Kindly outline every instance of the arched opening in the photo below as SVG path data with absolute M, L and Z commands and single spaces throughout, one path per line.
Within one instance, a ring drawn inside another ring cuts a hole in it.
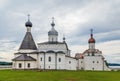
M 51 57 L 48 57 L 48 61 L 51 62 Z

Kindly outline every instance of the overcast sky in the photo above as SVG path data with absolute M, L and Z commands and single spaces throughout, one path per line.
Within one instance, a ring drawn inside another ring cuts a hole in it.
M 50 24 L 51 22 L 51 18 L 54 17 L 55 19 L 55 28 L 59 33 L 59 41 L 62 41 L 63 34 L 65 35 L 67 44 L 68 44 L 69 48 L 71 51 L 71 55 L 74 56 L 76 52 L 77 53 L 83 53 L 87 48 L 88 50 L 88 40 L 90 37 L 90 29 L 93 28 L 94 32 L 94 37 L 96 40 L 96 49 L 99 49 L 103 54 L 105 58 L 108 62 L 111 62 L 120 63 L 120 0 L 0 0 L 0 60 L 2 61 L 7 60 L 5 61 L 10 61 L 11 58 L 13 58 L 14 53 L 17 52 L 25 34 L 26 30 L 25 25 L 26 20 L 27 22 L 27 14 L 30 14 L 30 19 L 33 24 L 32 30 L 32 34 L 36 44 L 41 42 L 48 41 L 48 32 L 51 28 Z

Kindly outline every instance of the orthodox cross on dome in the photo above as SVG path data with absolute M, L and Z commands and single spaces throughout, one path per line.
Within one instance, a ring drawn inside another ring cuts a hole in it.
M 63 35 L 63 41 L 65 41 L 65 38 L 66 40 L 64 33 Z
M 92 35 L 93 33 L 93 29 L 90 29 L 91 33 Z
M 30 19 L 30 14 L 28 14 L 28 22 Z
M 90 29 L 91 33 L 91 37 L 93 37 L 93 29 Z
M 51 26 L 54 27 L 55 25 L 54 21 L 54 17 L 52 17 L 52 21 Z
M 54 22 L 54 17 L 52 17 L 52 22 Z
M 25 24 L 26 27 L 32 27 L 32 23 L 30 21 L 30 15 L 28 13 L 27 17 L 28 15 L 28 20 Z

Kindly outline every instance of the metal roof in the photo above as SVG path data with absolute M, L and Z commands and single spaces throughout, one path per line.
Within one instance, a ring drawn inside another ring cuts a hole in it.
M 30 56 L 27 56 L 27 54 L 23 54 L 11 60 L 16 61 L 35 61 L 37 60 Z
M 32 36 L 31 32 L 26 32 L 26 34 L 19 49 L 19 50 L 24 49 L 28 49 L 37 50 L 37 48 Z

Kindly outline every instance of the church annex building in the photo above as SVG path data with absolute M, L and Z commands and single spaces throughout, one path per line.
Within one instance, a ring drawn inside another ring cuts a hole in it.
M 13 63 L 12 68 L 15 69 L 32 69 L 49 70 L 102 70 L 110 70 L 106 64 L 106 63 L 102 54 L 102 51 L 99 50 L 95 48 L 95 42 L 96 42 L 93 36 L 92 29 L 91 32 L 90 39 L 88 40 L 89 48 L 82 53 L 78 53 L 74 56 L 76 57 L 71 57 L 70 52 L 70 50 L 65 40 L 65 37 L 63 37 L 63 41 L 59 41 L 58 38 L 58 33 L 55 29 L 55 25 L 54 20 L 52 20 L 51 27 L 51 28 L 48 32 L 48 40 L 44 42 L 38 43 L 37 42 L 37 47 L 32 36 L 31 32 L 32 24 L 28 16 L 28 20 L 25 24 L 25 25 L 27 29 L 25 36 L 21 44 L 17 53 L 14 53 L 14 58 L 12 59 Z

